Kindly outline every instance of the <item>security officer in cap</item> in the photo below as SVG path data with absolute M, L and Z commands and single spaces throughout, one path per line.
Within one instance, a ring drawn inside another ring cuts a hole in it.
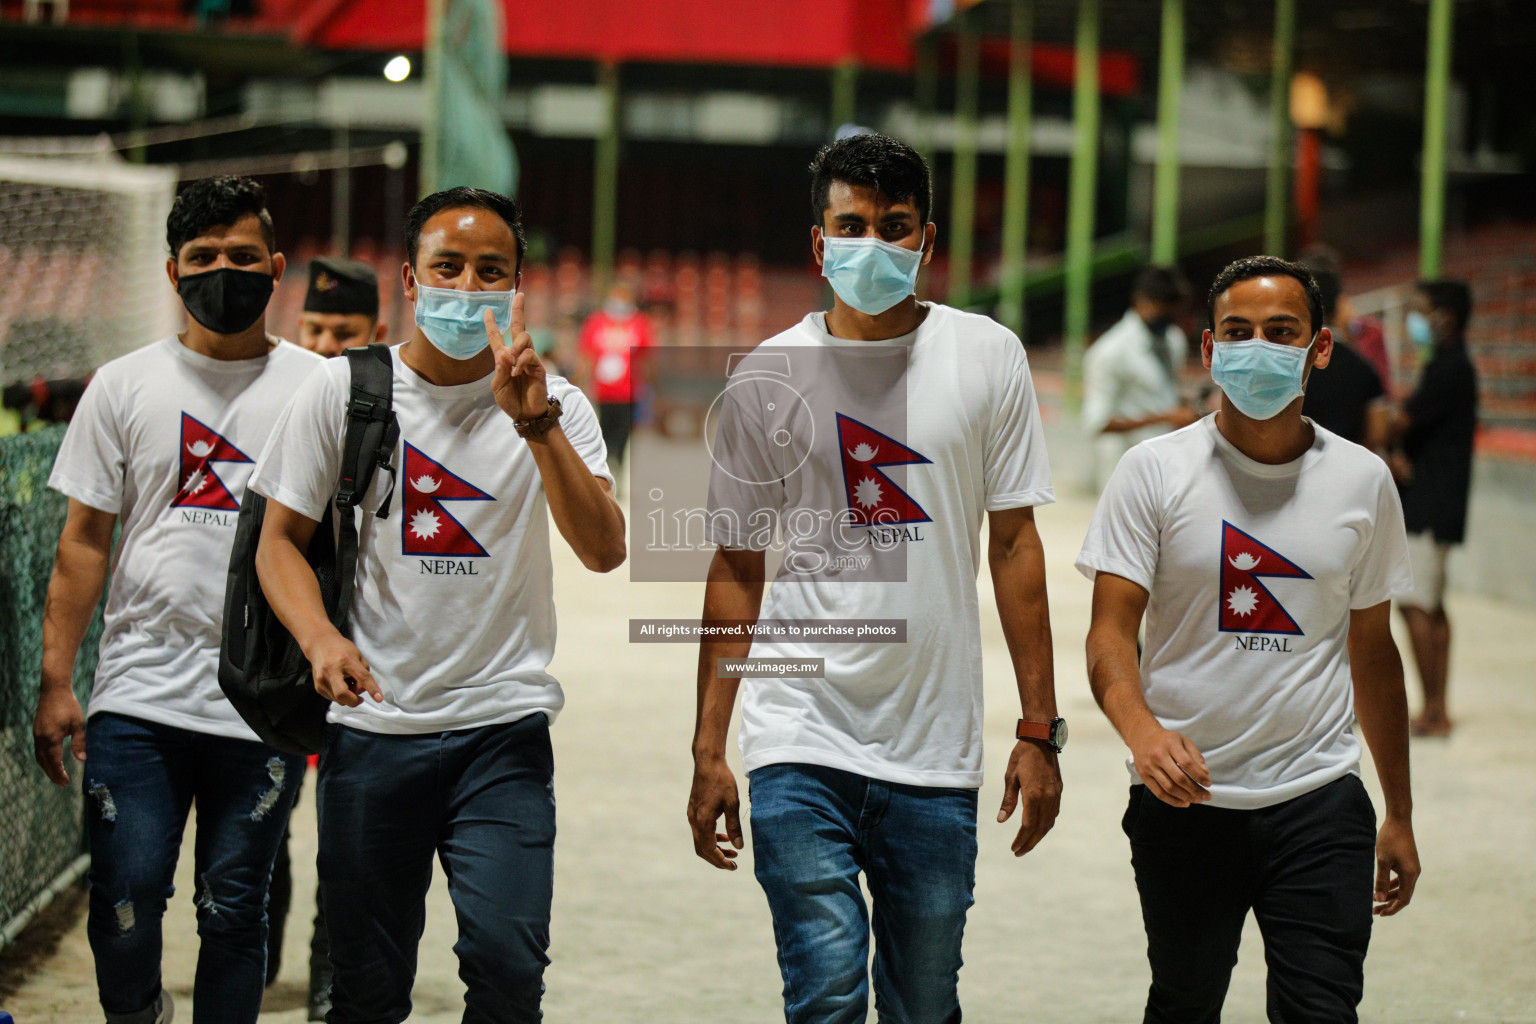
M 309 265 L 309 286 L 300 322 L 299 342 L 302 346 L 327 358 L 340 355 L 345 349 L 384 341 L 388 326 L 379 320 L 379 291 L 375 270 L 370 265 L 356 260 L 334 257 L 315 257 Z

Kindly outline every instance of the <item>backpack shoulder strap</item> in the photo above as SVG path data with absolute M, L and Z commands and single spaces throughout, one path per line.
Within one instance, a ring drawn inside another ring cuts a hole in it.
M 392 408 L 393 363 L 390 348 L 379 343 L 347 350 L 351 382 L 344 438 L 340 485 L 334 502 L 340 527 L 337 552 L 340 587 L 335 621 L 344 628 L 353 598 L 358 547 L 355 510 L 369 488 L 376 470 L 382 469 L 390 474 L 390 488 L 376 515 L 387 519 L 395 481 L 393 454 L 399 438 L 399 425 Z

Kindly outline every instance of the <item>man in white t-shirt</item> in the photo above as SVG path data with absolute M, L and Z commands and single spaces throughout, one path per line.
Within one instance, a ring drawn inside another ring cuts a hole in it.
M 1402 512 L 1388 468 L 1374 455 L 1301 417 L 1307 374 L 1327 366 L 1334 341 L 1322 323 L 1322 296 L 1305 268 L 1270 256 L 1230 264 L 1213 283 L 1201 357 L 1223 393 L 1219 411 L 1180 431 L 1138 444 L 1122 460 L 1101 498 L 1077 564 L 1095 582 L 1087 667 L 1095 697 L 1130 749 L 1131 797 L 1124 820 L 1144 916 L 1152 974 L 1146 1022 L 1218 1022 L 1245 917 L 1251 908 L 1265 941 L 1270 1021 L 1354 1022 L 1373 914 L 1393 915 L 1408 904 L 1420 871 L 1411 824 L 1406 697 L 1401 662 L 1389 629 L 1389 601 L 1412 587 Z M 1373 807 L 1359 776 L 1360 746 L 1352 729 L 1357 718 L 1372 749 L 1387 813 L 1378 834 Z M 1146 612 L 1146 640 L 1138 666 L 1137 631 Z
M 1032 507 L 1053 501 L 1046 451 L 1025 352 L 1016 336 L 990 319 L 914 299 L 915 278 L 934 246 L 929 168 L 908 145 L 865 133 L 830 144 L 812 161 L 812 250 L 833 288 L 835 305 L 756 348 L 728 383 L 711 484 L 710 539 L 716 545 L 704 602 L 704 619 L 820 630 L 830 618 L 896 626 L 904 642 L 827 642 L 794 638 L 709 640 L 701 643 L 690 821 L 698 856 L 729 871 L 742 844 L 737 786 L 723 753 L 739 679 L 745 677 L 740 744 L 749 778 L 755 869 L 773 914 L 788 1022 L 864 1021 L 869 1001 L 870 915 L 859 885 L 862 871 L 873 895 L 874 989 L 882 1020 L 957 1020 L 961 937 L 974 886 L 978 789 L 982 782 L 982 660 L 977 580 L 983 520 L 989 521 L 988 561 L 1025 715 L 1004 776 L 999 822 L 1023 805 L 1014 853 L 1028 853 L 1055 823 L 1061 787 L 1057 756 L 1066 731 L 1056 712 L 1042 550 Z M 822 671 L 732 671 L 727 662 L 749 655 L 780 662 L 822 659 Z M 776 523 L 786 538 L 785 556 L 764 601 L 765 556 Z
M 1138 442 L 1187 425 L 1197 418 L 1180 397 L 1180 378 L 1186 359 L 1187 341 L 1178 323 L 1186 313 L 1189 300 L 1189 283 L 1175 267 L 1147 266 L 1138 273 L 1132 286 L 1131 309 L 1089 347 L 1083 358 L 1083 397 L 1081 423 L 1091 443 L 1091 483 L 1098 492 L 1125 451 Z
M 253 461 L 284 404 L 322 359 L 266 333 L 264 310 L 284 269 L 260 186 L 247 178 L 212 178 L 194 183 L 175 199 L 168 221 L 168 275 L 189 314 L 187 330 L 103 365 L 87 388 L 56 460 L 49 484 L 71 499 L 46 603 L 42 686 L 34 728 L 37 760 L 53 782 L 68 783 L 61 746 L 67 736 L 83 768 L 91 860 L 88 927 L 102 1006 L 111 1024 L 148 1024 L 172 1019 L 171 1000 L 161 987 L 161 924 L 190 807 L 197 804 L 196 901 L 200 939 L 193 1012 L 197 1020 L 254 1022 L 261 1006 L 268 925 L 265 912 L 270 872 L 304 768 L 304 758 L 281 754 L 260 743 L 223 696 L 217 681 L 224 586 L 240 503 Z M 88 721 L 71 691 L 74 662 L 111 564 L 113 570 Z M 112 534 L 121 519 L 121 539 L 113 559 Z
M 624 528 L 595 413 L 577 388 L 544 370 L 523 327 L 522 294 L 515 292 L 525 246 L 517 203 L 494 192 L 460 187 L 432 194 L 413 206 L 406 223 L 405 296 L 415 304 L 415 332 L 393 354 L 393 406 L 401 430 L 392 473 L 380 472 L 360 514 L 356 590 L 348 637 L 331 625 L 303 553 L 338 485 L 350 382 L 347 362 L 331 360 L 296 392 L 262 454 L 250 486 L 270 499 L 256 561 L 264 592 L 311 662 L 317 690 L 332 701 L 319 773 L 319 874 L 330 940 L 332 1024 L 405 1020 L 408 1014 L 433 857 L 441 858 L 457 914 L 460 975 L 466 985 L 466 1021 L 538 1021 L 549 938 L 555 817 L 549 726 L 565 702 L 560 685 L 547 670 L 556 642 L 549 518 L 588 569 L 609 572 L 625 559 Z

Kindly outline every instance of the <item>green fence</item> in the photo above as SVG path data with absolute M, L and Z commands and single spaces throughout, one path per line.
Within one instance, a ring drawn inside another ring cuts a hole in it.
M 71 785 L 63 790 L 48 781 L 34 761 L 31 730 L 40 676 L 44 600 L 68 500 L 45 486 L 64 433 L 60 426 L 0 440 L 0 948 L 7 944 L 60 887 L 78 875 L 85 865 L 81 808 L 81 775 L 69 757 Z M 102 622 L 99 608 L 80 650 L 73 685 L 83 704 L 90 691 Z

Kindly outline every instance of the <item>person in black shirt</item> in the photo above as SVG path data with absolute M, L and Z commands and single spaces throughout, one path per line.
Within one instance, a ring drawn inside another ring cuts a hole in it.
M 1348 331 L 1336 323 L 1336 310 L 1341 291 L 1341 277 L 1332 261 L 1303 259 L 1322 292 L 1325 324 L 1331 328 L 1334 340 L 1333 354 L 1327 366 L 1315 368 L 1309 378 L 1301 412 L 1315 423 L 1348 440 L 1378 451 L 1385 448 L 1389 417 L 1382 400 L 1386 393 L 1383 382 L 1375 369 L 1348 344 Z
M 1409 629 L 1424 696 L 1424 709 L 1412 723 L 1415 735 L 1447 736 L 1451 728 L 1446 699 L 1451 628 L 1443 606 L 1446 556 L 1450 547 L 1464 541 L 1477 415 L 1478 388 L 1476 372 L 1464 342 L 1471 309 L 1471 293 L 1464 281 L 1420 281 L 1407 321 L 1408 333 L 1418 343 L 1434 346 L 1414 392 L 1395 419 L 1393 433 L 1401 449 L 1390 459 L 1400 485 L 1415 588 L 1398 602 Z

